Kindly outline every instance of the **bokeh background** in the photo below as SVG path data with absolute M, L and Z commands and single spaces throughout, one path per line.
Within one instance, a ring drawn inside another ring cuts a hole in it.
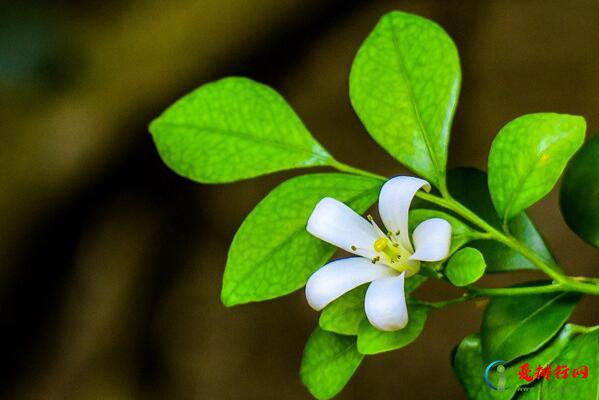
M 485 167 L 490 141 L 501 126 L 520 114 L 547 110 L 585 115 L 591 134 L 599 129 L 599 1 L 557 1 L 421 1 L 213 0 L 41 1 L 24 0 L 0 5 L 0 346 L 0 399 L 308 399 L 297 375 L 303 345 L 318 319 L 299 292 L 276 301 L 227 309 L 218 301 L 227 248 L 242 219 L 275 184 L 298 172 L 277 174 L 231 185 L 202 186 L 179 177 L 162 165 L 147 131 L 147 123 L 173 101 L 202 83 L 229 75 L 245 75 L 273 86 L 289 101 L 321 143 L 339 159 L 390 176 L 404 171 L 368 137 L 348 103 L 347 78 L 354 53 L 382 14 L 393 9 L 411 11 L 438 21 L 456 41 L 462 59 L 463 87 L 452 136 L 450 164 Z M 367 358 L 340 399 L 461 399 L 465 397 L 449 366 L 450 351 L 464 336 L 479 329 L 481 304 L 469 303 L 432 314 L 422 336 L 407 349 Z M 561 217 L 555 191 L 530 211 L 554 252 L 571 274 L 597 275 L 598 254 L 569 231 Z M 586 298 L 573 317 L 579 323 L 597 323 L 598 301 Z M 448 285 L 429 283 L 417 293 L 431 300 L 457 295 Z M 491 286 L 537 277 L 535 273 L 488 277 L 484 283 Z

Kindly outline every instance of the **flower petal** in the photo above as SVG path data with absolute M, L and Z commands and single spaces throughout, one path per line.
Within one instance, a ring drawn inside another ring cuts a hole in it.
M 308 280 L 305 291 L 308 302 L 313 309 L 319 311 L 325 307 L 331 302 L 352 289 L 364 284 L 380 278 L 394 275 L 393 270 L 381 264 L 373 264 L 370 260 L 360 257 L 351 257 L 334 261 L 327 264 L 315 272 Z
M 376 328 L 383 331 L 394 331 L 404 328 L 408 322 L 408 316 L 405 298 L 404 287 L 404 272 L 398 276 L 379 279 L 371 283 L 366 293 L 365 302 L 365 309 L 368 320 Z
M 384 184 L 380 193 L 378 206 L 380 215 L 386 228 L 395 234 L 400 231 L 399 239 L 402 246 L 411 252 L 413 248 L 410 242 L 408 231 L 408 215 L 411 202 L 417 191 L 422 188 L 428 192 L 432 186 L 426 181 L 418 178 L 407 176 L 398 176 L 391 179 Z
M 424 221 L 417 226 L 414 231 L 412 236 L 416 250 L 409 259 L 424 261 L 439 261 L 445 259 L 449 254 L 452 231 L 451 226 L 446 220 L 439 218 L 433 218 Z
M 317 204 L 310 217 L 307 224 L 307 231 L 313 235 L 325 241 L 352 253 L 369 258 L 376 256 L 373 248 L 373 244 L 377 237 L 371 224 L 345 204 L 333 198 L 325 197 Z M 352 250 L 352 246 L 358 247 L 357 251 Z

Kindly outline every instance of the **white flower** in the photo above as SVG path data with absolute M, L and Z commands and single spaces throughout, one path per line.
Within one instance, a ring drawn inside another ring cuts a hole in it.
M 363 284 L 371 282 L 365 297 L 365 312 L 370 323 L 381 331 L 393 331 L 405 327 L 408 321 L 404 289 L 404 279 L 416 274 L 420 268 L 420 261 L 440 261 L 448 256 L 451 237 L 451 226 L 445 219 L 435 218 L 425 220 L 416 227 L 413 233 L 413 247 L 408 233 L 408 214 L 411 201 L 419 189 L 430 190 L 430 185 L 422 179 L 399 175 L 385 183 L 380 192 L 378 209 L 387 232 L 383 232 L 369 214 L 368 221 L 341 202 L 329 197 L 322 199 L 316 206 L 307 223 L 308 232 L 321 239 L 359 256 L 336 260 L 325 265 L 312 275 L 306 285 L 306 297 L 311 307 L 319 311 L 345 293 Z

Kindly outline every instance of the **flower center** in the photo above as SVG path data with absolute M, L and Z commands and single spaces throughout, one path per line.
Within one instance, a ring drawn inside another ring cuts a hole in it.
M 399 272 L 406 272 L 406 277 L 409 277 L 419 272 L 420 268 L 420 262 L 408 259 L 412 253 L 401 245 L 398 239 L 400 232 L 388 232 L 387 235 L 380 229 L 370 214 L 366 217 L 371 223 L 374 230 L 379 236 L 372 245 L 375 255 L 372 259 L 372 263 L 381 263 Z M 357 246 L 350 246 L 355 251 L 359 249 Z

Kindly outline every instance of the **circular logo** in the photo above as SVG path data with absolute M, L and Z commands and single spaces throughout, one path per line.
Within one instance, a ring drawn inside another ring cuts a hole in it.
M 502 360 L 497 360 L 490 363 L 485 370 L 484 377 L 486 384 L 492 389 L 498 391 L 502 391 L 506 390 L 505 383 L 506 385 L 505 371 L 505 367 L 503 364 L 506 362 Z M 497 382 L 496 386 L 492 384 L 489 378 L 489 374 L 494 371 L 496 372 L 497 378 Z

